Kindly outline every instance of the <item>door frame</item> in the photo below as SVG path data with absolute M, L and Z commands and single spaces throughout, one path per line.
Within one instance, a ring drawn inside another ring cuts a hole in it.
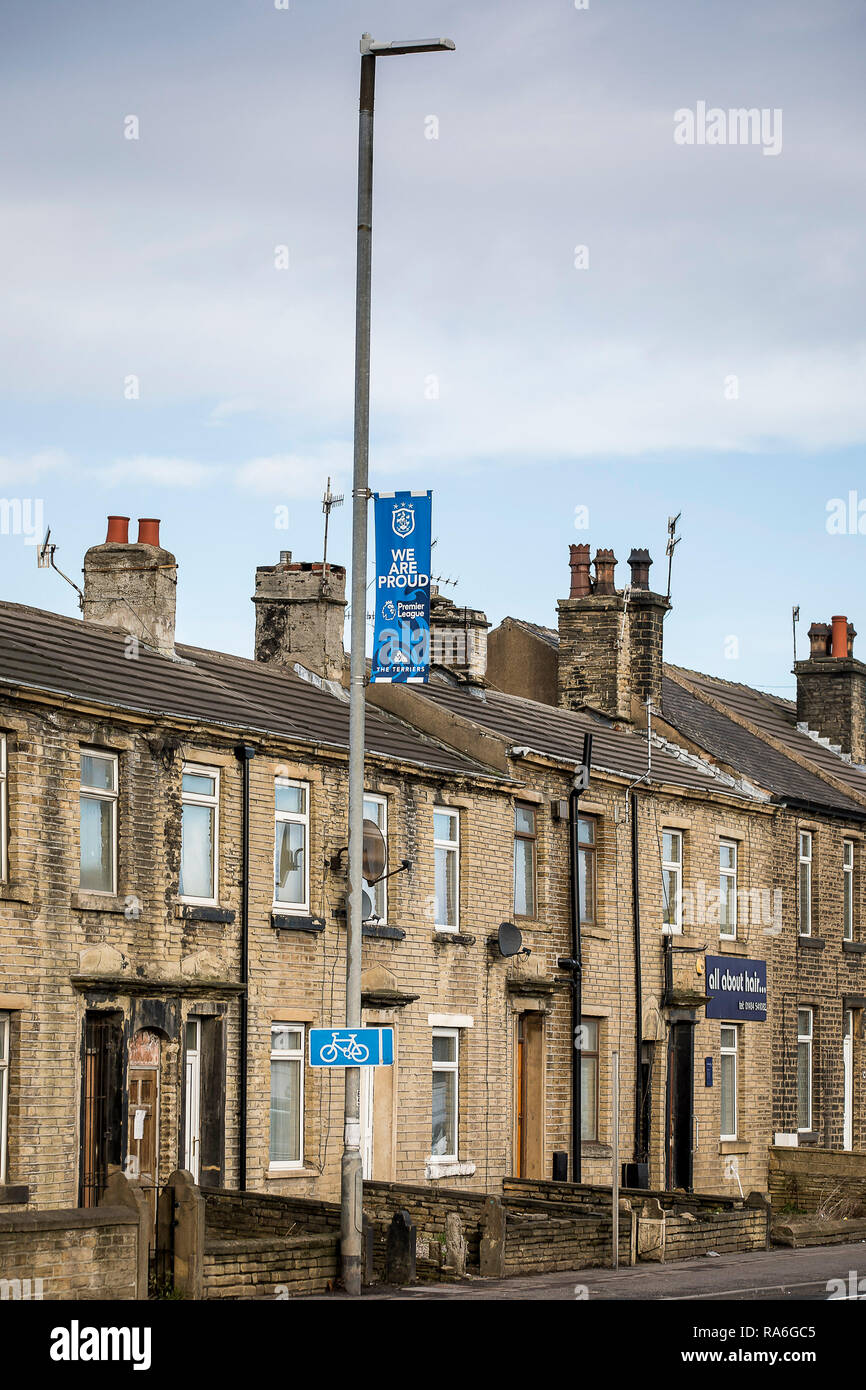
M 196 1184 L 200 1182 L 201 1158 L 201 1096 L 202 1074 L 202 1020 L 200 1016 L 189 1015 L 184 1026 L 183 1167 L 191 1173 Z M 187 1027 L 194 1025 L 196 1037 L 196 1048 L 190 1049 L 187 1044 Z M 190 1152 L 191 1144 L 195 1145 L 194 1152 Z

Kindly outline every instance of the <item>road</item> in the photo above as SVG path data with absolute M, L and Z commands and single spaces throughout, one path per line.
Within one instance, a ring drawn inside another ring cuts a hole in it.
M 368 1287 L 362 1296 L 375 1300 L 468 1300 L 571 1301 L 581 1297 L 593 1300 L 738 1301 L 769 1300 L 828 1301 L 828 1280 L 841 1279 L 848 1288 L 850 1271 L 857 1271 L 866 1295 L 866 1241 L 852 1244 L 695 1258 L 666 1265 L 644 1264 L 615 1271 L 608 1269 L 588 1269 L 499 1280 L 472 1279 L 464 1283 L 419 1285 L 403 1288 Z M 320 1296 L 329 1300 L 346 1298 L 341 1293 Z

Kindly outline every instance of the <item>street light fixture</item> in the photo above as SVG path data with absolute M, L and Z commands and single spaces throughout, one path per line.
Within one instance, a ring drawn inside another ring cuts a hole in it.
M 381 44 L 365 33 L 360 42 L 361 59 L 359 137 L 355 373 L 352 575 L 351 579 L 348 879 L 346 1003 L 346 1027 L 361 1027 L 361 961 L 363 906 L 363 835 L 367 530 L 369 490 L 368 484 L 372 219 L 373 124 L 376 56 L 454 50 L 455 44 L 449 39 L 412 40 Z M 362 1210 L 363 1177 L 360 1144 L 360 1067 L 345 1069 L 344 1145 L 341 1166 L 341 1258 L 343 1285 L 347 1293 L 356 1296 L 361 1292 Z
M 452 40 L 444 38 L 439 39 L 394 41 L 390 43 L 385 43 L 372 40 L 369 34 L 364 34 L 361 40 L 361 55 L 384 56 L 391 54 L 401 54 L 410 53 L 455 50 L 455 45 Z

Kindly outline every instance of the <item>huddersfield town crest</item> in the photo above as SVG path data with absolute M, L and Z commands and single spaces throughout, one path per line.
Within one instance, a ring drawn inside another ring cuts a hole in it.
M 392 517 L 392 528 L 395 534 L 402 538 L 408 537 L 415 530 L 415 514 L 413 504 L 409 502 L 401 502 L 394 506 Z

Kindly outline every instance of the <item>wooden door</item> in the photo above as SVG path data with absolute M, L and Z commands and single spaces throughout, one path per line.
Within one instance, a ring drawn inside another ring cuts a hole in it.
M 128 1163 L 128 1171 L 137 1175 L 151 1208 L 154 1220 L 156 1216 L 156 1191 L 158 1180 L 158 1069 L 149 1067 L 131 1067 L 129 1073 L 128 1154 L 133 1163 Z
M 544 1089 L 543 1016 L 538 1013 L 523 1013 L 518 1017 L 517 1032 L 517 1159 L 518 1176 L 540 1180 L 544 1175 Z

